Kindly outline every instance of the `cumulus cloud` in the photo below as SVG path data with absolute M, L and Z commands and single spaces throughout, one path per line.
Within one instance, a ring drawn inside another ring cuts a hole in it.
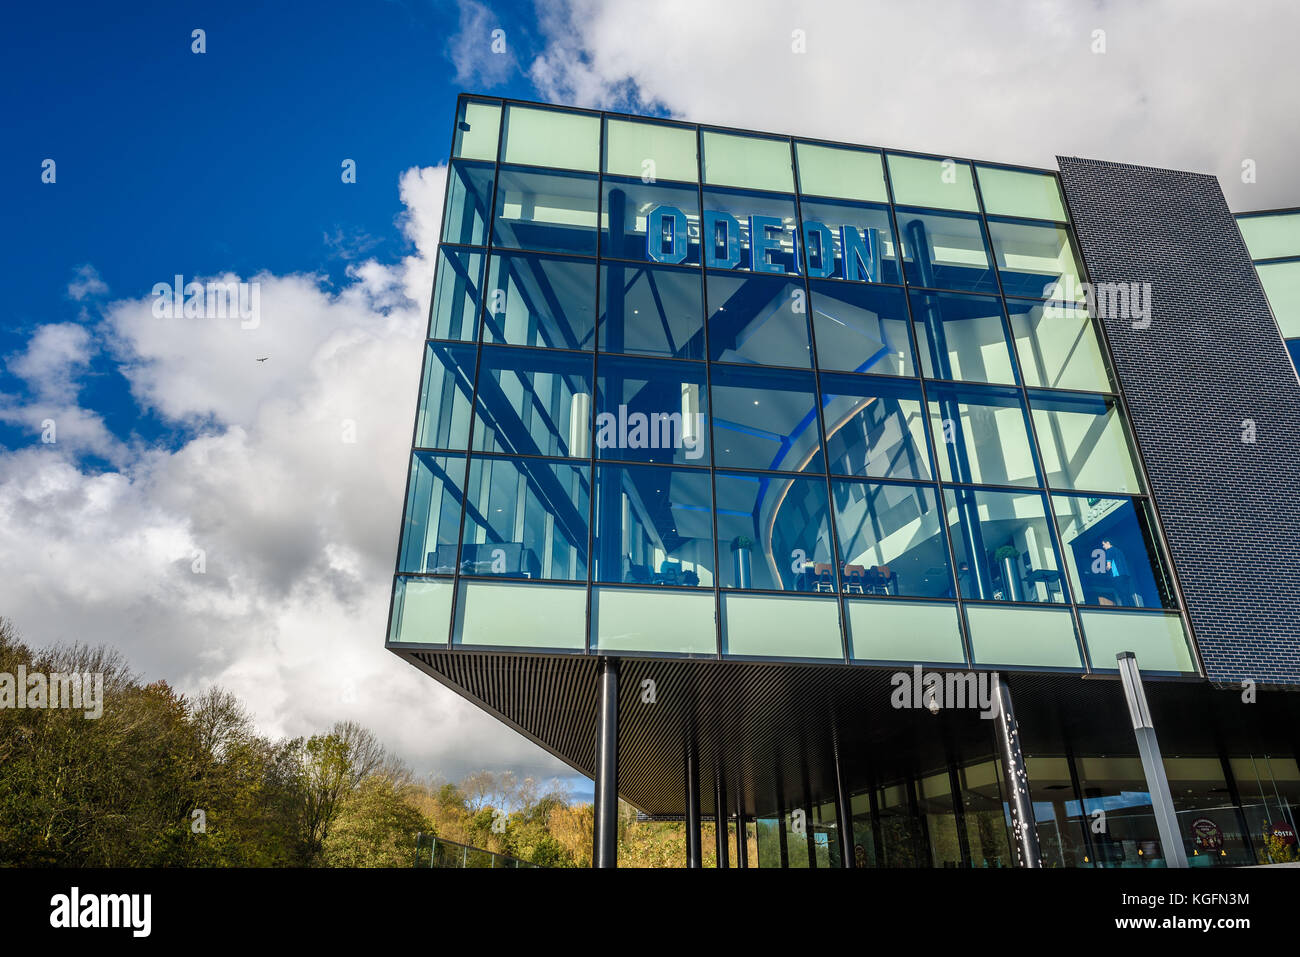
M 77 641 L 115 645 L 147 678 L 165 678 L 188 693 L 218 682 L 243 697 L 267 733 L 308 734 L 348 717 L 368 725 L 418 769 L 455 776 L 482 765 L 547 776 L 570 772 L 538 748 L 382 649 L 446 170 L 410 170 L 401 180 L 402 227 L 414 250 L 398 263 L 365 262 L 352 267 L 349 282 L 335 292 L 314 275 L 219 276 L 261 283 L 261 323 L 243 330 L 238 319 L 158 318 L 150 295 L 109 303 L 92 327 L 61 323 L 41 326 L 8 368 L 33 387 L 22 414 L 42 405 L 59 424 L 58 441 L 0 454 L 0 607 L 34 642 Z M 92 470 L 81 463 L 102 441 L 69 423 L 98 417 L 77 407 L 78 379 L 98 348 L 109 350 L 138 399 L 194 436 L 175 449 L 119 446 L 113 469 Z
M 86 264 L 78 268 L 74 278 L 68 287 L 68 296 L 78 302 L 92 297 L 108 294 L 109 288 L 92 265 Z
M 1300 88 L 1300 61 L 1290 49 L 1300 25 L 1300 6 L 1289 0 L 1264 0 L 1231 6 L 1204 0 L 1080 3 L 1075 0 L 911 0 L 899 2 L 828 3 L 781 0 L 667 0 L 633 7 L 610 0 L 576 0 L 541 5 L 549 46 L 532 64 L 529 73 L 546 100 L 635 111 L 651 105 L 693 121 L 1054 168 L 1056 154 L 1068 154 L 1218 174 L 1232 208 L 1241 210 L 1298 204 L 1293 161 L 1300 144 L 1300 129 L 1294 122 L 1295 89 Z M 1242 182 L 1242 166 L 1254 161 L 1258 182 Z

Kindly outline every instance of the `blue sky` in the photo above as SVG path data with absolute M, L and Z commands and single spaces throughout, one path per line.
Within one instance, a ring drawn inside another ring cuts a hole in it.
M 0 323 L 0 609 L 34 645 L 76 641 L 117 647 L 147 680 L 165 678 L 187 694 L 219 683 L 241 696 L 267 734 L 308 734 L 346 717 L 366 724 L 417 770 L 456 776 L 483 766 L 539 776 L 567 773 L 555 760 L 382 649 L 455 97 L 461 89 L 554 102 L 669 114 L 689 120 L 1044 167 L 1062 153 L 1215 173 L 1234 210 L 1300 205 L 1300 129 L 1294 122 L 1300 4 L 1277 0 L 1230 6 L 1203 0 L 1038 0 L 659 0 L 651 5 L 617 0 L 364 0 L 320 3 L 9 4 L 3 30 L 5 144 L 4 321 Z M 228 273 L 262 283 L 260 328 L 154 318 L 148 297 L 155 282 Z M 506 31 L 507 55 L 491 54 L 491 30 Z M 342 160 L 356 160 L 357 183 L 341 182 Z M 40 442 L 44 421 L 58 423 L 57 443 Z M 191 53 L 193 29 L 205 30 L 206 53 Z M 43 160 L 56 161 L 56 183 L 41 183 Z M 345 422 L 355 424 L 355 443 L 339 439 Z

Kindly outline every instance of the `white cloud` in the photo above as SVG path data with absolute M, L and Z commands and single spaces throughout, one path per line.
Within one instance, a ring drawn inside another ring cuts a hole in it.
M 1143 3 L 1080 3 L 1073 0 L 911 0 L 900 2 L 791 2 L 787 0 L 669 0 L 632 6 L 607 0 L 543 4 L 549 47 L 531 66 L 531 76 L 547 100 L 622 109 L 656 102 L 676 116 L 694 121 L 1053 168 L 1058 153 L 1215 173 L 1235 210 L 1300 204 L 1300 186 L 1294 174 L 1300 129 L 1294 121 L 1300 62 L 1291 49 L 1300 25 L 1300 6 L 1289 0 L 1263 0 L 1227 6 L 1207 0 L 1153 0 Z M 1241 183 L 1242 162 L 1257 162 L 1258 183 Z M 1092 53 L 1095 30 L 1105 30 L 1106 53 Z M 794 30 L 804 31 L 806 53 L 792 52 Z
M 513 47 L 514 41 L 507 23 L 496 16 L 488 6 L 475 0 L 457 0 L 459 16 L 458 30 L 448 41 L 446 52 L 455 69 L 455 79 L 462 87 L 486 90 L 506 81 L 518 69 Z M 498 30 L 503 32 L 494 36 Z
M 92 265 L 86 264 L 77 269 L 74 280 L 68 285 L 68 295 L 77 302 L 93 297 L 108 294 L 109 288 Z
M 188 693 L 218 682 L 242 696 L 267 733 L 308 734 L 350 717 L 364 723 L 417 768 L 455 776 L 481 765 L 549 776 L 565 772 L 562 764 L 382 648 L 445 178 L 444 168 L 408 171 L 402 180 L 403 228 L 415 251 L 396 265 L 369 261 L 353 268 L 350 282 L 335 293 L 306 275 L 242 277 L 262 282 L 261 326 L 242 331 L 236 319 L 156 319 L 150 296 L 109 304 L 98 327 L 43 326 L 8 368 L 35 386 L 36 397 L 11 413 L 32 416 L 36 404 L 59 408 L 59 441 L 0 455 L 0 581 L 6 582 L 1 610 L 34 642 L 76 641 L 117 646 L 147 679 L 164 678 Z M 98 450 L 97 439 L 64 425 L 75 414 L 99 421 L 76 405 L 77 383 L 98 342 L 109 343 L 136 395 L 170 419 L 197 426 L 198 435 L 175 450 L 120 446 L 114 469 L 97 473 L 78 466 L 79 453 Z M 355 423 L 356 444 L 342 441 L 344 419 Z

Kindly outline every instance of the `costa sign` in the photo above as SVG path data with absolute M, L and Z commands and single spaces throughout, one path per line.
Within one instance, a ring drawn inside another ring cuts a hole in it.
M 880 282 L 880 247 L 877 229 L 844 225 L 835 230 L 820 221 L 807 221 L 802 225 L 803 247 L 807 252 L 802 265 L 798 242 L 794 243 L 794 230 L 776 216 L 752 215 L 747 218 L 749 269 L 757 273 L 807 275 L 811 278 L 836 278 L 864 282 Z M 745 245 L 740 220 L 726 211 L 706 210 L 701 221 L 702 253 L 705 268 L 731 270 L 740 268 Z M 688 245 L 688 221 L 684 211 L 662 203 L 649 211 L 647 226 L 647 253 L 652 262 L 676 264 L 686 260 Z

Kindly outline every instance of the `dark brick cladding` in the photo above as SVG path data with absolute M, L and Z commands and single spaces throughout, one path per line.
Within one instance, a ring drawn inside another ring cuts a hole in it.
M 1106 318 L 1104 324 L 1207 675 L 1213 682 L 1235 684 L 1245 677 L 1272 684 L 1300 685 L 1300 388 L 1248 254 L 1216 179 L 1212 176 L 1058 156 L 1063 185 L 1091 281 L 1152 282 L 1152 321 L 1148 329 L 1135 329 L 1129 320 Z M 1245 419 L 1255 423 L 1255 444 L 1241 441 Z

